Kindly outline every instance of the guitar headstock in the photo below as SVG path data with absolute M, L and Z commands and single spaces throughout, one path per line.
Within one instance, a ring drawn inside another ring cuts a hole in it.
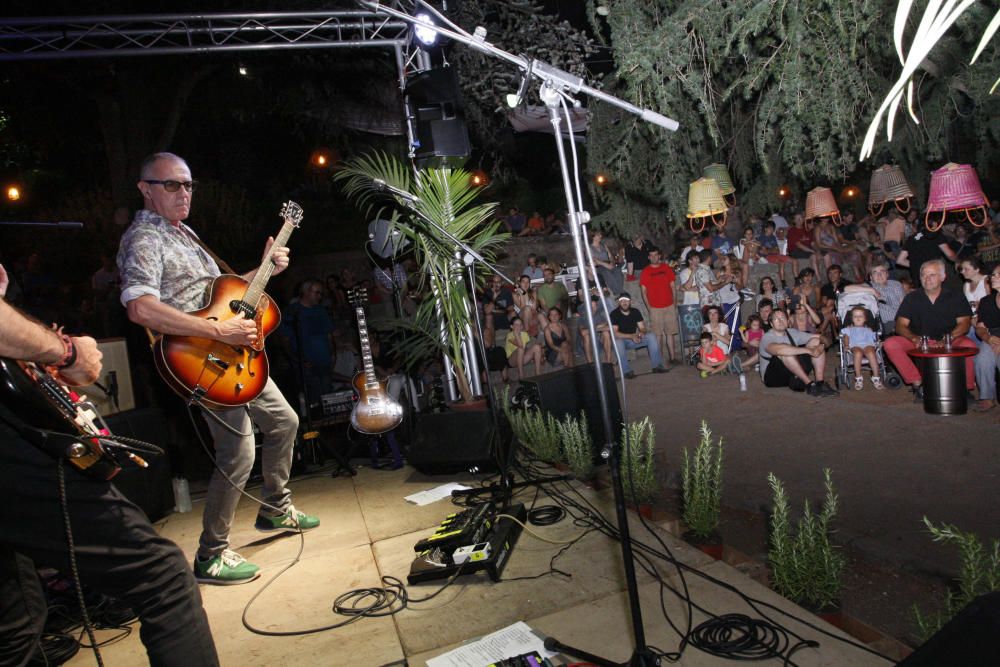
M 367 288 L 361 287 L 356 287 L 348 290 L 347 295 L 348 300 L 351 305 L 357 307 L 367 305 L 368 299 Z
M 285 223 L 291 224 L 293 227 L 298 228 L 304 215 L 303 210 L 300 205 L 293 201 L 290 200 L 282 205 L 279 215 L 284 219 Z

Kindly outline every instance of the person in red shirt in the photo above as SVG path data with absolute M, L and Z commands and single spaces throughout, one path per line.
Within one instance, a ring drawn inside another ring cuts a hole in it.
M 660 340 L 660 348 L 668 350 L 669 364 L 680 364 L 679 359 L 675 351 L 674 336 L 679 335 L 678 317 L 674 300 L 673 287 L 676 278 L 675 273 L 669 265 L 661 262 L 661 251 L 654 246 L 648 254 L 650 264 L 641 272 L 640 283 L 643 299 L 648 309 L 651 333 Z
M 812 247 L 812 234 L 811 223 L 805 223 L 803 214 L 797 212 L 793 218 L 793 226 L 787 231 L 787 255 L 793 259 L 793 270 L 797 275 L 801 267 L 800 262 L 809 262 L 815 272 L 819 274 L 816 251 Z
M 706 378 L 711 374 L 717 374 L 723 372 L 729 364 L 729 358 L 723 349 L 714 342 L 711 334 L 707 332 L 703 332 L 700 336 L 699 361 L 697 367 L 702 378 Z

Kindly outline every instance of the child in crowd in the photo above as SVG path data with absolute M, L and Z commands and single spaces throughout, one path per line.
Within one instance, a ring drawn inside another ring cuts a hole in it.
M 870 325 L 872 318 L 867 309 L 860 307 L 853 307 L 847 316 L 851 326 L 845 326 L 841 332 L 845 339 L 845 346 L 851 351 L 854 361 L 855 378 L 854 389 L 860 391 L 864 385 L 862 371 L 863 358 L 867 358 L 871 372 L 871 381 L 876 390 L 883 390 L 883 385 L 879 376 L 879 366 L 876 354 L 877 341 L 875 331 Z
M 706 378 L 711 374 L 718 374 L 725 370 L 729 364 L 729 357 L 721 347 L 716 344 L 711 333 L 703 332 L 700 336 L 699 360 L 697 367 L 702 378 Z
M 741 364 L 743 369 L 745 369 L 759 363 L 759 346 L 764 333 L 761 316 L 757 314 L 753 314 L 748 318 L 746 326 L 740 328 L 740 334 L 745 348 L 750 356 Z

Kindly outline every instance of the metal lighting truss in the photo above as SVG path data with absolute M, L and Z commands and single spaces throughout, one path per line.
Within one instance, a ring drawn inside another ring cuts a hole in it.
M 370 11 L 345 10 L 341 11 L 280 12 L 261 13 L 173 14 L 0 18 L 0 61 L 121 57 L 147 55 L 194 54 L 212 51 L 239 52 L 284 49 L 310 49 L 378 47 L 409 51 L 410 26 L 402 20 L 391 20 Z

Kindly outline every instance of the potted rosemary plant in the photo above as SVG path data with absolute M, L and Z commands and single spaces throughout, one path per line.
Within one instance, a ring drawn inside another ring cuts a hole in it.
M 839 599 L 845 560 L 830 540 L 833 532 L 831 524 L 836 515 L 838 499 L 834 489 L 830 469 L 824 469 L 825 498 L 819 513 L 813 512 L 808 501 L 805 501 L 802 518 L 793 527 L 791 520 L 787 494 L 780 480 L 772 473 L 767 476 L 773 492 L 773 506 L 768 555 L 774 587 L 777 592 L 836 625 L 839 615 Z
M 344 193 L 371 216 L 382 212 L 386 196 L 393 197 L 400 209 L 408 204 L 401 195 L 380 193 L 373 185 L 376 179 L 415 198 L 411 206 L 491 262 L 500 243 L 509 237 L 509 233 L 500 231 L 500 222 L 491 220 L 496 204 L 475 202 L 481 190 L 472 184 L 470 172 L 460 169 L 425 169 L 415 173 L 400 159 L 382 152 L 375 152 L 347 161 L 333 178 L 343 183 Z M 459 249 L 453 240 L 417 215 L 407 217 L 406 224 L 394 225 L 394 229 L 410 240 L 415 248 L 414 255 L 431 298 L 422 300 L 413 319 L 395 323 L 408 334 L 398 348 L 405 362 L 412 363 L 434 352 L 446 355 L 451 362 L 461 400 L 466 403 L 474 401 L 463 352 L 463 344 L 474 322 L 463 266 L 455 257 Z M 477 264 L 476 289 L 488 270 L 481 264 Z M 378 216 L 396 221 L 401 215 L 395 212 Z
M 721 559 L 723 550 L 721 538 L 717 531 L 721 516 L 722 471 L 723 445 L 721 437 L 717 442 L 713 442 L 713 435 L 706 422 L 701 422 L 699 442 L 691 456 L 686 447 L 683 451 L 682 470 L 682 492 L 683 508 L 682 517 L 688 529 L 683 535 L 684 539 L 717 560 Z
M 502 397 L 504 409 L 514 434 L 527 450 L 540 460 L 549 463 L 555 463 L 561 459 L 562 453 L 560 442 L 561 438 L 558 420 L 550 414 L 544 413 L 538 409 L 525 409 L 517 410 L 511 409 L 508 399 L 509 390 L 506 386 L 502 393 Z
M 622 428 L 622 479 L 625 495 L 628 501 L 635 506 L 637 511 L 647 518 L 651 518 L 652 510 L 652 503 L 657 491 L 657 483 L 655 475 L 654 458 L 655 428 L 648 416 L 639 421 L 629 423 Z
M 564 419 L 559 422 L 559 431 L 567 464 L 574 475 L 581 480 L 588 480 L 594 472 L 593 455 L 593 446 L 585 414 L 581 411 L 580 416 L 567 415 Z

